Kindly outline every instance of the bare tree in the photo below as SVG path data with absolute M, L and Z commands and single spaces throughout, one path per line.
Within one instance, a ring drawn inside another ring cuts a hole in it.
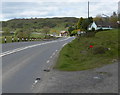
M 47 35 L 50 31 L 50 28 L 48 27 L 44 27 L 42 31 L 45 36 L 45 39 Z

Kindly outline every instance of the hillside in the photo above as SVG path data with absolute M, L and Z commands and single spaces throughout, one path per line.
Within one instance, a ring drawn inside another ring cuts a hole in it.
M 60 30 L 64 29 L 69 26 L 74 25 L 77 23 L 78 19 L 79 18 L 69 17 L 64 17 L 62 18 L 38 18 L 24 19 L 14 19 L 6 21 L 3 21 L 2 24 L 3 29 L 7 27 L 8 28 L 11 30 L 18 29 L 16 28 L 21 28 L 36 29 L 42 29 L 44 27 L 54 28 L 58 30 Z

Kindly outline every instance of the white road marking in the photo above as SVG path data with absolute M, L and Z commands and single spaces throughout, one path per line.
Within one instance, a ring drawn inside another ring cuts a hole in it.
M 53 57 L 55 55 L 55 51 L 52 55 Z
M 35 84 L 39 81 L 37 80 L 35 80 L 34 83 Z
M 100 77 L 96 76 L 97 77 L 92 77 L 95 79 L 100 79 Z
M 66 42 L 64 45 L 63 43 L 63 47 L 67 44 Z
M 51 43 L 64 41 L 69 39 L 71 37 L 69 37 L 63 40 L 57 41 L 53 41 L 39 44 L 28 46 L 19 48 L 12 50 L 1 53 L 0 56 L 1 57 L 14 53 L 20 51 L 30 48 L 42 45 Z
M 32 86 L 32 87 L 36 87 L 35 86 L 38 82 L 38 80 L 35 80 Z
M 54 52 L 53 53 L 50 57 L 51 59 L 53 57 L 58 50 L 57 50 Z
M 53 56 L 50 56 L 51 59 Z
M 50 61 L 49 60 L 45 63 L 49 63 Z

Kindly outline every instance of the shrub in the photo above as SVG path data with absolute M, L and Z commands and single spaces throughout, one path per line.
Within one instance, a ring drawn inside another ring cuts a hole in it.
M 93 54 L 104 54 L 106 50 L 104 47 L 100 46 L 93 48 Z
M 95 31 L 95 29 L 96 28 L 92 27 L 92 31 Z
M 87 32 L 86 35 L 86 37 L 94 37 L 95 36 L 95 32 Z

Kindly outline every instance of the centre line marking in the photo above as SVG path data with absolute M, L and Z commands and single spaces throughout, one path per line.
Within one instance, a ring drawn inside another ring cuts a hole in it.
M 34 47 L 43 45 L 56 42 L 60 42 L 70 39 L 70 37 L 67 38 L 62 40 L 54 41 L 43 43 L 38 44 L 24 47 L 19 48 L 12 50 L 7 51 L 0 54 L 0 57 L 2 57 L 10 54 L 24 50 L 29 48 L 33 48 Z

